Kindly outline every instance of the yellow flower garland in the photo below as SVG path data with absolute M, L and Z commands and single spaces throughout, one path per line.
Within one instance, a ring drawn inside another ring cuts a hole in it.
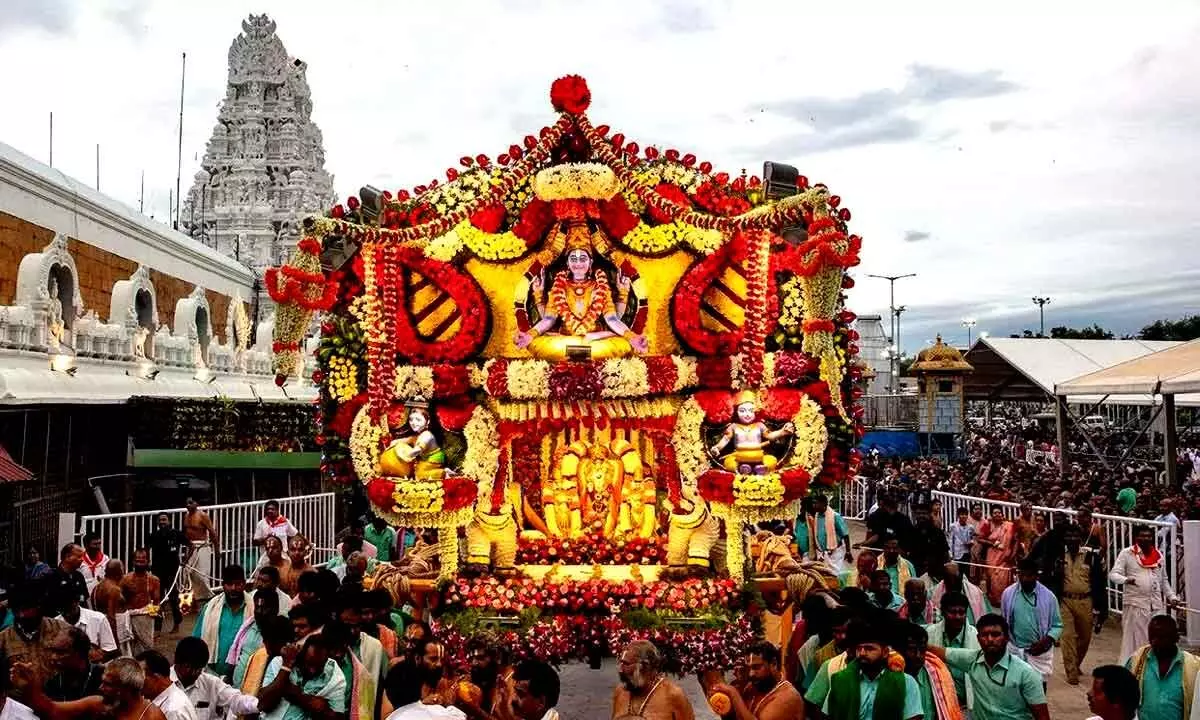
M 424 254 L 429 258 L 443 262 L 451 262 L 460 253 L 464 246 L 463 240 L 456 228 L 447 233 L 432 240 L 424 247 Z
M 432 366 L 398 365 L 395 370 L 395 398 L 409 400 L 419 397 L 427 401 L 433 397 L 435 386 Z
M 734 504 L 741 507 L 775 507 L 783 501 L 785 490 L 778 473 L 770 473 L 763 475 L 752 475 L 734 474 L 733 487 L 735 499 Z
M 326 386 L 331 397 L 339 404 L 346 402 L 356 396 L 358 392 L 358 382 L 357 367 L 355 363 L 346 357 L 336 355 L 329 358 L 329 372 Z
M 780 286 L 781 298 L 780 316 L 778 322 L 780 326 L 788 335 L 797 336 L 801 334 L 805 310 L 803 288 L 803 280 L 799 277 L 791 277 Z
M 538 198 L 545 201 L 585 199 L 607 200 L 618 192 L 618 180 L 612 169 L 601 163 L 563 163 L 546 168 L 538 172 L 533 181 L 532 186 Z
M 498 432 L 496 416 L 481 404 L 475 408 L 463 431 L 467 444 L 463 460 L 462 473 L 476 482 L 479 489 L 478 498 L 489 498 L 492 493 L 498 469 L 500 436 Z
M 465 246 L 476 256 L 482 259 L 492 261 L 506 261 L 518 258 L 525 254 L 528 248 L 524 240 L 509 231 L 497 234 L 486 232 L 477 228 L 467 220 L 457 226 L 453 232 L 460 238 Z
M 361 482 L 367 484 L 380 474 L 379 460 L 380 454 L 379 443 L 387 431 L 386 424 L 377 425 L 372 423 L 369 412 L 369 407 L 365 406 L 360 409 L 352 423 L 349 442 L 352 464 Z
M 724 243 L 724 237 L 720 231 L 703 229 L 677 222 L 651 226 L 642 221 L 626 234 L 620 241 L 624 246 L 635 252 L 643 254 L 655 254 L 662 253 L 684 244 L 704 255 L 711 254 Z
M 392 498 L 395 504 L 392 512 L 403 513 L 440 513 L 444 507 L 444 488 L 441 480 L 421 480 L 409 479 L 402 482 L 396 483 Z
M 788 467 L 801 466 L 812 478 L 816 478 L 822 467 L 829 437 L 823 414 L 819 404 L 810 398 L 806 398 L 801 402 L 800 409 L 792 420 L 796 430 L 794 448 L 788 460 Z

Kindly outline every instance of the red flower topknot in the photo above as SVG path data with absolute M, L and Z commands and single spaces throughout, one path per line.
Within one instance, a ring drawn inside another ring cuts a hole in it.
M 591 95 L 585 79 L 577 75 L 568 75 L 554 81 L 551 88 L 550 95 L 553 108 L 557 111 L 578 114 L 584 113 L 590 105 Z

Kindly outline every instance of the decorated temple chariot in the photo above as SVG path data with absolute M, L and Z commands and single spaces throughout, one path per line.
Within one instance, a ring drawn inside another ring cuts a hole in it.
M 846 230 L 850 214 L 830 191 L 785 165 L 766 163 L 762 177 L 718 172 L 689 152 L 645 146 L 587 117 L 591 93 L 582 77 L 555 80 L 550 99 L 559 119 L 493 157 L 467 154 L 439 180 L 393 193 L 368 187 L 324 215 L 303 220 L 304 238 L 287 264 L 266 273 L 266 286 L 277 305 L 274 367 L 280 383 L 299 375 L 306 338 L 319 327 L 320 436 L 326 472 L 338 483 L 361 490 L 372 512 L 399 527 L 422 529 L 421 538 L 402 564 L 378 568 L 370 579 L 406 602 L 418 593 L 450 631 L 468 635 L 487 626 L 532 653 L 560 661 L 639 635 L 704 648 L 746 641 L 751 623 L 743 611 L 764 591 L 786 593 L 794 600 L 837 583 L 830 569 L 789 552 L 790 536 L 754 535 L 753 525 L 796 518 L 803 498 L 817 488 L 834 489 L 855 471 L 860 411 L 853 314 L 843 304 L 862 241 Z M 677 669 L 696 670 L 700 650 L 678 659 Z

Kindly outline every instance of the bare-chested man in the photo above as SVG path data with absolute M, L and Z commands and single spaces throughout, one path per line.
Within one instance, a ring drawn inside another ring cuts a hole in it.
M 190 545 L 185 557 L 185 568 L 193 598 L 198 601 L 211 598 L 207 576 L 214 573 L 212 561 L 214 555 L 219 555 L 219 538 L 211 519 L 207 513 L 200 509 L 196 499 L 188 497 L 186 503 L 187 512 L 183 521 L 183 531 Z
M 304 534 L 298 534 L 288 539 L 288 562 L 286 568 L 280 568 L 280 589 L 293 598 L 297 595 L 299 578 L 304 572 L 315 569 L 310 563 L 311 549 L 311 543 Z
M 618 668 L 620 683 L 614 690 L 612 720 L 634 720 L 638 718 L 649 720 L 694 720 L 693 709 L 682 689 L 663 675 L 661 668 L 662 658 L 657 648 L 649 641 L 635 641 L 627 646 L 619 657 Z
M 124 648 L 131 638 L 128 620 L 127 608 L 121 586 L 125 573 L 123 563 L 119 560 L 110 560 L 105 567 L 104 577 L 96 587 L 92 596 L 92 603 L 95 610 L 104 614 L 107 618 L 118 646 Z
M 67 720 L 103 717 L 118 720 L 165 720 L 163 713 L 149 700 L 141 696 L 145 675 L 139 663 L 131 658 L 117 658 L 105 666 L 100 685 L 100 694 L 69 702 L 56 702 L 48 698 L 29 665 L 22 663 L 14 663 L 11 675 L 15 687 L 20 690 L 27 703 L 41 720 Z
M 130 612 L 131 642 L 128 654 L 135 656 L 146 650 L 154 650 L 154 616 L 150 614 L 151 606 L 159 606 L 162 596 L 160 579 L 150 573 L 150 555 L 148 549 L 140 548 L 133 553 L 133 572 L 125 575 L 120 584 L 126 606 Z
M 708 691 L 725 693 L 731 700 L 734 719 L 739 720 L 802 720 L 804 716 L 804 700 L 794 686 L 783 677 L 781 669 L 781 653 L 777 647 L 766 641 L 761 641 L 752 645 L 746 650 L 745 659 L 748 672 L 749 690 L 753 693 L 752 697 L 745 696 L 732 686 L 720 683 L 713 685 Z

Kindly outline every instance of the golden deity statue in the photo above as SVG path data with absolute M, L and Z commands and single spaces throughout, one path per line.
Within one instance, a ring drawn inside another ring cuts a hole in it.
M 651 537 L 655 529 L 656 495 L 654 484 L 642 476 L 642 461 L 631 444 L 619 439 L 609 446 L 576 441 L 559 453 L 554 474 L 543 489 L 543 509 L 546 528 L 550 536 L 577 537 L 589 532 L 598 532 L 607 537 L 626 534 Z
M 638 537 L 649 538 L 654 536 L 657 522 L 657 490 L 653 481 L 644 476 L 642 460 L 635 447 L 626 440 L 614 440 L 610 448 L 613 454 L 619 458 L 624 474 L 624 483 L 619 489 L 620 500 L 616 530 L 617 535 L 631 534 Z
M 778 464 L 778 458 L 765 453 L 766 446 L 771 442 L 795 432 L 794 426 L 790 421 L 778 430 L 772 431 L 762 422 L 757 419 L 758 403 L 754 391 L 746 390 L 738 394 L 735 400 L 735 421 L 727 425 L 720 439 L 709 449 L 713 458 L 720 458 L 722 450 L 733 440 L 735 450 L 722 458 L 722 465 L 727 471 L 745 474 L 765 474 L 773 471 Z
M 425 480 L 439 480 L 444 476 L 445 454 L 429 427 L 430 423 L 429 404 L 419 397 L 405 403 L 408 413 L 407 421 L 411 434 L 393 441 L 380 457 L 380 468 L 383 475 L 391 477 L 412 477 Z
M 551 242 L 562 242 L 566 253 L 566 270 L 556 272 L 548 294 L 543 298 L 545 282 L 542 276 L 534 277 L 530 284 L 535 299 L 540 320 L 527 331 L 517 331 L 513 340 L 518 348 L 527 349 L 536 357 L 554 360 L 566 360 L 571 348 L 586 347 L 592 360 L 626 356 L 633 352 L 645 353 L 648 347 L 646 338 L 633 332 L 621 319 L 627 306 L 631 280 L 622 274 L 618 274 L 616 288 L 618 295 L 615 299 L 606 273 L 601 269 L 593 269 L 594 240 L 592 232 L 585 221 L 571 221 L 565 228 L 552 231 L 560 235 Z

